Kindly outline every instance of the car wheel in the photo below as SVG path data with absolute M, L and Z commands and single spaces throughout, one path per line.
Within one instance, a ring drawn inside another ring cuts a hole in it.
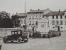
M 24 38 L 24 42 L 28 42 L 28 39 L 25 40 Z
M 23 42 L 28 42 L 28 40 L 27 40 Z
M 51 34 L 48 34 L 48 38 L 51 38 Z
M 21 38 L 20 36 L 17 40 L 18 44 L 19 43 L 21 42 Z

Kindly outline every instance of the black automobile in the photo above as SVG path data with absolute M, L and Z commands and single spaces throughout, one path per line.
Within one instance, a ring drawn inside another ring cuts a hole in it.
M 11 31 L 11 35 L 5 36 L 3 38 L 3 42 L 5 43 L 9 41 L 13 42 L 16 41 L 19 43 L 22 41 L 27 42 L 28 42 L 28 32 L 23 30 L 18 30 L 14 31 Z

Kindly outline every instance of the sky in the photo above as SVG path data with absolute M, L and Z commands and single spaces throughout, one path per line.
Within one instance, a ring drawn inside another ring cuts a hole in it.
M 63 11 L 66 9 L 66 0 L 0 0 L 0 11 L 5 11 L 11 14 L 15 14 L 16 12 L 19 13 L 24 13 L 25 11 L 25 1 L 26 3 L 26 12 L 30 11 L 30 9 L 37 10 L 37 9 L 41 9 L 41 10 L 49 8 L 50 10 L 55 11 L 59 11 L 59 8 L 62 12 Z

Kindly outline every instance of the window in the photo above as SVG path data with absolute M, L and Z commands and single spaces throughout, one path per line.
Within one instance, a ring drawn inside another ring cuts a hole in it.
M 53 25 L 55 25 L 55 21 L 53 19 L 52 24 Z
M 32 19 L 34 20 L 34 16 Z
M 35 23 L 31 24 L 34 25 L 34 24 Z
M 53 14 L 52 19 L 54 19 L 54 15 Z
M 32 25 L 34 25 L 34 20 L 33 23 Z
M 60 21 L 60 25 L 63 25 L 63 21 Z
M 41 17 L 38 18 L 41 19 Z
M 63 28 L 62 26 L 61 29 Z
M 31 25 L 31 20 L 30 23 L 29 25 Z
M 37 20 L 37 15 L 36 18 Z
M 66 19 L 66 16 L 65 17 Z
M 36 21 L 36 25 L 38 25 L 38 21 Z
M 56 24 L 59 24 L 58 20 L 57 22 L 56 20 Z
M 29 21 L 31 18 L 30 16 Z
M 54 28 L 54 27 L 53 26 L 53 28 Z
M 60 19 L 62 19 L 62 15 L 61 14 Z
M 42 24 L 41 27 L 44 27 L 44 24 Z
M 58 19 L 58 15 L 56 15 L 56 19 Z
M 12 32 L 12 36 L 14 33 L 15 32 Z
M 17 34 L 17 32 L 14 33 Z
M 20 34 L 20 31 L 18 31 L 18 34 Z

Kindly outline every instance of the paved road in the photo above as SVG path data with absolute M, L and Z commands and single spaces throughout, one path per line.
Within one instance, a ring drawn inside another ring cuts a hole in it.
M 47 38 L 36 38 L 32 39 L 34 38 L 29 38 L 29 41 L 26 43 L 19 43 L 21 44 L 13 43 L 6 43 L 6 44 L 2 42 L 4 41 L 0 40 L 0 42 L 2 45 L 2 50 L 66 50 L 66 33 L 62 33 L 62 36 L 57 37 L 53 37 L 49 39 Z

